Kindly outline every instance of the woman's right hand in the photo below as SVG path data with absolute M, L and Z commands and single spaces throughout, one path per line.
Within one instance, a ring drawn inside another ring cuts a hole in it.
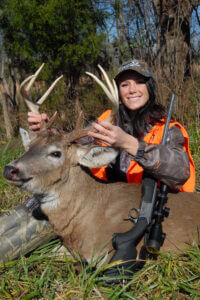
M 43 119 L 46 122 L 48 122 L 49 118 L 47 115 L 48 114 L 43 113 L 41 114 L 37 114 L 32 112 L 28 112 L 28 119 L 29 129 L 33 131 L 37 131 L 40 130 L 41 122 Z
M 90 130 L 88 133 L 88 136 L 91 136 L 104 142 L 109 146 L 122 149 L 129 153 L 130 154 L 135 156 L 138 150 L 139 144 L 138 140 L 134 137 L 127 133 L 118 126 L 116 126 L 106 121 L 98 121 L 98 123 L 94 122 L 92 123 L 92 127 L 96 130 L 94 131 Z

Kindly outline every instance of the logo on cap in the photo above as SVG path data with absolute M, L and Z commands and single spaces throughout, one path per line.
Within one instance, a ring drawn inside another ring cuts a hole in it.
M 136 60 L 129 62 L 122 65 L 122 71 L 125 69 L 132 67 L 140 67 L 140 62 Z

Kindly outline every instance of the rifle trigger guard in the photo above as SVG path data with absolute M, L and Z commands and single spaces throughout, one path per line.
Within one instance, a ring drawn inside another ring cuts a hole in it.
M 137 223 L 139 212 L 140 210 L 135 208 L 131 208 L 129 211 L 129 214 L 127 218 L 124 218 L 124 221 L 130 221 L 135 224 Z M 136 216 L 132 216 L 131 212 L 134 211 L 136 214 Z

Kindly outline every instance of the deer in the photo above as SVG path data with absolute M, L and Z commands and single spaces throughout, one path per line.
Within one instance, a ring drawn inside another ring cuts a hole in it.
M 139 209 L 141 200 L 141 185 L 137 184 L 120 182 L 100 182 L 91 174 L 90 169 L 107 165 L 117 157 L 119 150 L 92 140 L 87 143 L 83 142 L 89 129 L 79 127 L 81 117 L 78 118 L 76 128 L 71 132 L 65 132 L 61 130 L 51 130 L 55 115 L 46 123 L 42 123 L 40 131 L 36 133 L 34 137 L 29 138 L 28 133 L 22 133 L 26 150 L 22 156 L 5 166 L 3 174 L 8 182 L 31 193 L 40 204 L 42 211 L 47 217 L 55 232 L 61 239 L 64 245 L 72 255 L 78 254 L 84 261 L 89 262 L 107 252 L 107 258 L 104 263 L 108 262 L 113 254 L 112 238 L 114 233 L 122 233 L 130 230 L 133 226 L 132 220 L 128 217 L 131 211 Z M 171 251 L 180 252 L 193 243 L 199 245 L 200 207 L 200 193 L 194 193 L 178 192 L 180 193 L 169 193 L 167 205 L 170 209 L 170 216 L 164 221 L 163 228 L 167 236 L 161 251 Z M 103 89 L 112 103 L 112 111 L 109 122 L 113 122 L 118 108 L 118 93 L 115 81 L 111 82 L 104 70 L 99 67 L 106 81 L 106 85 L 94 75 L 89 73 Z M 38 112 L 39 106 L 46 96 L 36 104 L 30 102 L 28 92 L 39 71 L 22 82 L 21 91 L 30 110 Z

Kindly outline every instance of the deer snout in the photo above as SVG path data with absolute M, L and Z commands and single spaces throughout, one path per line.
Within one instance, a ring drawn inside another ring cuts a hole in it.
M 3 175 L 7 180 L 16 180 L 18 177 L 19 173 L 19 169 L 14 166 L 10 165 L 8 165 L 4 168 Z

